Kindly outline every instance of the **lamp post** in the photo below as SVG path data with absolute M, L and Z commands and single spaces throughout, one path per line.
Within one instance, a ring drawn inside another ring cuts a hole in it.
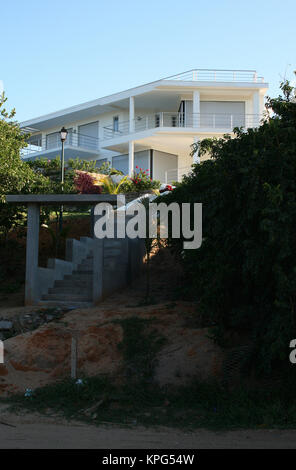
M 60 132 L 60 137 L 62 145 L 62 149 L 61 168 L 61 179 L 62 193 L 64 189 L 64 144 L 67 138 L 68 133 L 67 129 L 63 126 Z M 63 205 L 61 205 L 60 210 L 59 229 L 59 230 L 61 234 L 63 223 Z

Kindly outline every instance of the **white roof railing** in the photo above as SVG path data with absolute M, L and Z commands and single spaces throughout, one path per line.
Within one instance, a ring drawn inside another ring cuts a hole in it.
M 193 69 L 182 73 L 164 78 L 163 80 L 193 81 L 201 81 L 238 82 L 264 82 L 264 78 L 258 75 L 255 70 L 226 70 L 204 69 Z

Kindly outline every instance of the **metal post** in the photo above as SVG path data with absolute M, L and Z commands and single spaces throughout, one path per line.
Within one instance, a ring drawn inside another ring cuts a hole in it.
M 62 140 L 62 150 L 61 169 L 61 178 L 62 192 L 63 194 L 64 186 L 64 140 Z M 62 232 L 63 224 L 63 205 L 61 205 L 60 208 L 59 228 L 59 230 L 60 234 Z

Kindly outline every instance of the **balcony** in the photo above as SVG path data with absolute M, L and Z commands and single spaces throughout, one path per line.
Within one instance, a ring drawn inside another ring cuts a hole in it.
M 191 114 L 164 112 L 142 116 L 138 116 L 131 124 L 127 121 L 119 122 L 116 130 L 112 125 L 104 127 L 104 140 L 121 137 L 129 134 L 141 132 L 151 129 L 168 128 L 172 130 L 175 128 L 186 129 L 194 131 L 203 132 L 214 130 L 218 132 L 232 132 L 234 127 L 251 128 L 258 127 L 263 116 L 255 114 L 232 114 L 218 113 L 212 114 L 201 113 Z
M 47 135 L 44 141 L 34 136 L 29 138 L 27 147 L 21 150 L 21 158 L 30 158 L 51 157 L 60 153 L 62 145 L 59 133 L 52 133 L 54 134 Z M 65 156 L 67 159 L 67 153 L 71 159 L 71 152 L 75 151 L 75 156 L 83 156 L 90 153 L 98 155 L 99 145 L 99 139 L 97 138 L 78 133 L 69 132 L 65 144 Z

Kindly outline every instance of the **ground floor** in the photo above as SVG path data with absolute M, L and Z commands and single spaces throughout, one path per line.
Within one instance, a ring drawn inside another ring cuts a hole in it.
M 197 153 L 192 155 L 193 143 L 197 144 L 205 138 L 222 137 L 222 133 L 197 133 L 192 129 L 174 129 L 174 133 L 170 128 L 167 129 L 163 128 L 155 130 L 148 130 L 131 135 L 128 141 L 125 136 L 116 136 L 104 143 L 101 153 L 105 157 L 103 161 L 109 160 L 112 166 L 126 174 L 132 175 L 135 170 L 139 167 L 149 171 L 152 178 L 161 181 L 161 183 L 171 183 L 182 180 L 182 176 L 188 174 L 192 167 L 192 163 L 201 162 Z M 207 159 L 207 156 L 203 156 L 202 160 Z
M 187 160 L 178 155 L 152 149 L 139 151 L 134 153 L 134 158 L 133 167 L 136 172 L 140 169 L 148 170 L 150 175 L 154 180 L 158 180 L 162 183 L 171 183 L 180 180 L 182 171 L 185 175 L 190 171 L 192 160 Z M 129 174 L 129 157 L 128 153 L 123 155 L 119 155 L 112 157 L 111 163 L 114 168 L 121 171 L 125 174 Z

